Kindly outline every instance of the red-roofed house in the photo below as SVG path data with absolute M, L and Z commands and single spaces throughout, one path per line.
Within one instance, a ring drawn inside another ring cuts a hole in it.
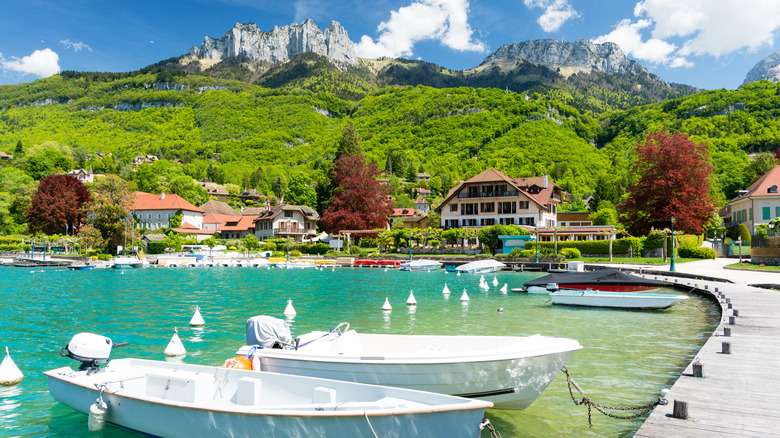
M 562 199 L 562 189 L 550 181 L 545 173 L 544 177 L 522 178 L 511 178 L 497 170 L 490 168 L 475 176 L 460 183 L 451 190 L 436 211 L 441 215 L 441 224 L 445 229 L 463 227 L 477 228 L 499 224 L 505 224 L 550 227 L 556 227 L 557 205 Z
M 224 223 L 217 228 L 217 231 L 223 239 L 242 239 L 249 234 L 254 234 L 255 230 L 255 216 L 237 215 L 239 216 L 230 216 L 226 217 Z
M 200 209 L 179 196 L 174 194 L 153 194 L 142 192 L 134 192 L 134 204 L 133 208 L 138 227 L 144 227 L 148 229 L 158 229 L 164 227 L 170 227 L 169 221 L 178 211 L 182 211 L 182 224 L 185 222 L 201 230 L 203 223 L 204 210 Z
M 737 197 L 729 201 L 720 212 L 726 227 L 735 226 L 743 222 L 751 233 L 755 234 L 757 225 L 769 223 L 773 219 L 780 216 L 780 195 L 777 190 L 780 185 L 780 165 L 777 165 L 744 190 L 739 191 Z

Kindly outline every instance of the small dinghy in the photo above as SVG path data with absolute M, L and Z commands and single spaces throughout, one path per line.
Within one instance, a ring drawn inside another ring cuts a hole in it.
M 552 304 L 577 306 L 598 307 L 629 309 L 664 309 L 673 305 L 678 301 L 689 297 L 680 295 L 637 293 L 621 292 L 609 292 L 589 290 L 582 291 L 578 290 L 559 289 L 558 291 L 550 293 Z
M 464 264 L 455 268 L 455 271 L 461 273 L 480 274 L 491 273 L 500 271 L 507 266 L 503 263 L 494 260 L 480 260 Z
M 364 334 L 349 329 L 349 323 L 342 323 L 330 331 L 318 331 L 305 334 L 294 340 L 286 323 L 282 320 L 268 316 L 255 316 L 247 321 L 247 345 L 238 351 L 238 355 L 251 355 L 259 361 L 262 370 L 283 373 L 399 387 L 467 397 L 493 402 L 498 409 L 524 409 L 534 401 L 555 377 L 574 353 L 582 348 L 576 340 L 538 335 L 526 336 L 463 336 Z M 261 347 L 252 349 L 255 344 Z
M 424 259 L 409 261 L 401 264 L 399 267 L 400 270 L 405 271 L 427 271 L 438 270 L 443 264 L 437 261 Z
M 354 437 L 366 436 L 401 437 L 417 436 L 478 437 L 485 409 L 491 407 L 492 403 L 420 391 L 257 371 L 236 368 L 194 365 L 137 359 L 117 359 L 102 367 L 108 356 L 101 351 L 111 347 L 109 339 L 107 344 L 85 345 L 73 342 L 67 347 L 68 355 L 82 361 L 80 370 L 63 367 L 45 372 L 50 393 L 54 399 L 76 410 L 90 415 L 90 428 L 96 418 L 153 436 L 176 437 L 232 437 L 236 436 L 273 437 L 291 436 Z M 80 355 L 91 351 L 98 353 L 96 358 Z M 244 356 L 232 363 L 249 362 Z M 93 334 L 95 341 L 107 339 Z

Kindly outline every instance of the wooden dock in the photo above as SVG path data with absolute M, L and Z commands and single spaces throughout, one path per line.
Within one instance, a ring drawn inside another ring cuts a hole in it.
M 721 323 L 667 394 L 668 405 L 657 406 L 634 436 L 641 437 L 755 437 L 780 436 L 780 322 L 780 292 L 743 285 L 672 277 L 668 272 L 658 273 L 645 271 L 645 276 L 671 282 L 709 294 L 718 299 L 722 309 Z M 695 378 L 694 373 L 703 375 Z

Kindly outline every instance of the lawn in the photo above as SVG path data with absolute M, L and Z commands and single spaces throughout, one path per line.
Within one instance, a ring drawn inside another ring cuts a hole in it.
M 637 264 L 662 265 L 664 264 L 669 265 L 671 260 L 668 257 L 665 262 L 662 258 L 653 258 L 637 257 L 631 258 L 613 257 L 611 264 L 612 263 Z M 587 263 L 611 263 L 608 257 L 599 258 L 583 257 L 584 258 L 573 259 L 571 260 L 583 261 Z M 689 262 L 698 260 L 700 259 L 684 258 L 675 258 L 675 264 Z
M 750 270 L 763 271 L 776 272 L 780 272 L 780 266 L 759 265 L 747 263 L 735 263 L 724 266 L 728 269 Z

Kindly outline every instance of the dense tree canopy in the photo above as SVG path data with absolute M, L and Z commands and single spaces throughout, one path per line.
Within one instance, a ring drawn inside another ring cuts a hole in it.
M 716 210 L 710 189 L 713 167 L 709 162 L 709 157 L 706 145 L 694 143 L 685 134 L 679 133 L 671 135 L 663 131 L 646 135 L 645 143 L 636 145 L 637 159 L 633 169 L 638 180 L 628 188 L 629 196 L 627 202 L 620 206 L 630 230 L 637 235 L 646 234 L 652 228 L 665 228 L 669 226 L 671 217 L 676 217 L 678 230 L 700 234 Z
M 31 233 L 59 234 L 72 233 L 75 227 L 80 227 L 82 220 L 82 206 L 91 199 L 88 189 L 76 177 L 61 174 L 48 176 L 42 179 L 26 213 L 26 220 Z
M 115 252 L 118 245 L 123 245 L 126 237 L 130 243 L 134 240 L 131 234 L 136 227 L 132 218 L 133 195 L 125 181 L 115 175 L 108 175 L 97 180 L 90 186 L 93 198 L 91 202 L 85 205 L 84 210 L 85 221 L 90 227 L 98 230 L 111 252 Z
M 375 164 L 366 161 L 365 157 L 358 155 L 344 155 L 335 162 L 335 168 L 332 173 L 334 183 L 336 187 L 333 200 L 327 210 L 322 214 L 321 221 L 328 232 L 333 233 L 343 230 L 360 230 L 382 228 L 386 225 L 387 218 L 392 212 L 392 207 L 387 203 L 386 198 L 389 192 L 388 187 L 379 183 L 375 178 L 379 173 Z

